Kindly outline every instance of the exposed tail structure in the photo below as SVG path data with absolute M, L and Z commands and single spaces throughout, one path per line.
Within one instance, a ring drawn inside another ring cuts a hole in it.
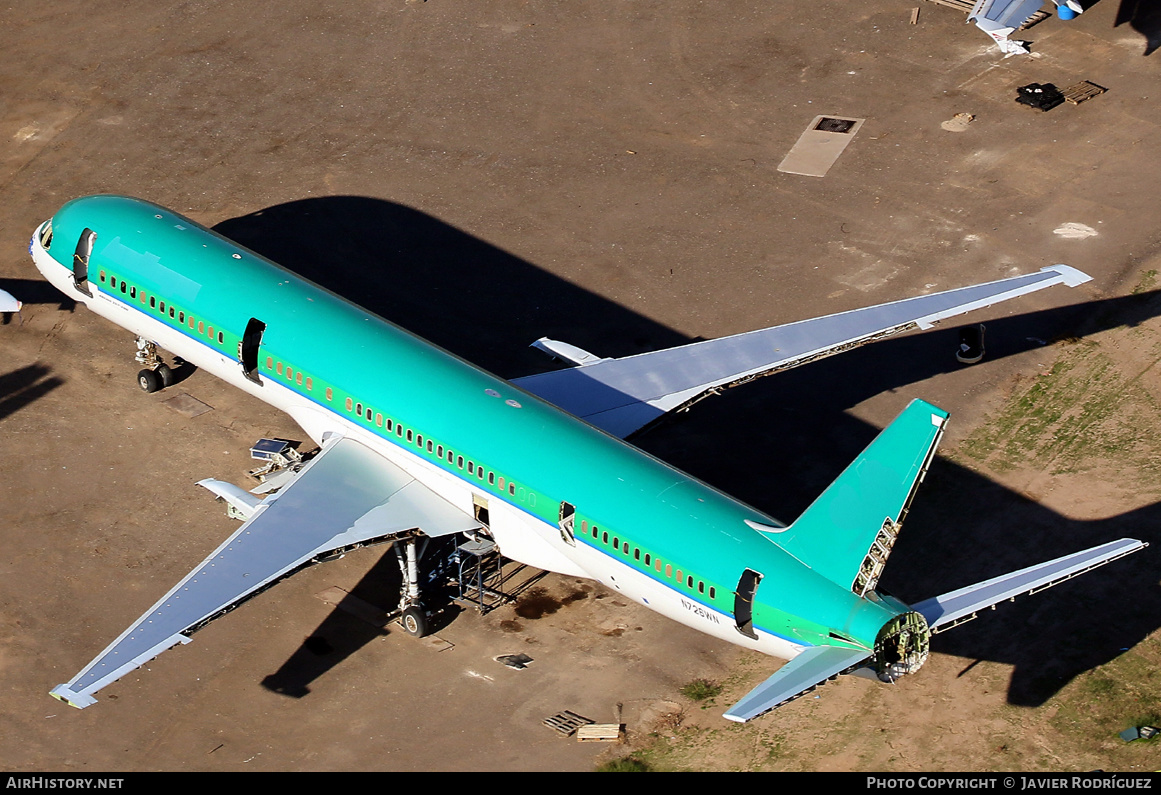
M 791 526 L 780 530 L 762 530 L 769 538 L 835 582 L 850 586 L 859 596 L 882 601 L 897 601 L 873 591 L 914 493 L 927 470 L 942 434 L 947 413 L 921 400 L 915 400 L 888 426 Z M 978 612 L 1006 600 L 1040 591 L 1148 546 L 1137 539 L 1121 539 L 968 586 L 918 603 L 910 607 L 897 603 L 902 612 L 881 628 L 873 652 L 834 646 L 810 646 L 730 708 L 723 716 L 737 722 L 747 722 L 810 691 L 841 674 L 870 669 L 882 681 L 892 681 L 905 674 L 916 672 L 927 659 L 931 635 L 971 620 Z

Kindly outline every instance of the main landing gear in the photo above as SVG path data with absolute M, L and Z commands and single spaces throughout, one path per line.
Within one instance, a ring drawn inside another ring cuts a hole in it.
M 177 382 L 174 370 L 163 362 L 157 352 L 157 347 L 155 343 L 138 337 L 136 341 L 137 349 L 135 360 L 146 368 L 140 371 L 137 376 L 138 384 L 145 393 L 154 393 Z
M 417 538 L 413 536 L 396 541 L 394 547 L 403 577 L 401 598 L 399 606 L 400 614 L 399 622 L 406 632 L 415 637 L 424 637 L 429 631 L 429 617 L 420 600 L 420 589 L 418 560 L 424 550 L 417 550 Z M 425 548 L 429 539 L 422 539 Z

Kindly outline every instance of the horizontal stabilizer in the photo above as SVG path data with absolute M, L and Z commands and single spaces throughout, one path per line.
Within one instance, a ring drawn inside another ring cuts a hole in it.
M 723 717 L 736 722 L 747 722 L 809 691 L 819 684 L 860 664 L 871 656 L 866 650 L 826 646 L 814 646 L 806 649 L 786 664 L 727 711 Z
M 514 379 L 514 384 L 605 431 L 623 439 L 673 411 L 680 410 L 715 392 L 899 333 L 928 328 L 940 321 L 1055 285 L 1078 286 L 1091 278 L 1067 265 L 1053 265 L 1038 272 L 720 338 L 619 358 L 600 359 L 576 347 L 544 339 L 538 347 L 581 366 Z
M 176 644 L 189 642 L 190 634 L 286 576 L 330 553 L 389 538 L 414 528 L 434 537 L 482 527 L 471 515 L 455 507 L 378 454 L 354 440 L 335 437 L 285 488 L 253 505 L 254 497 L 238 489 L 225 489 L 217 480 L 201 483 L 250 517 L 218 548 L 68 683 L 57 686 L 50 694 L 79 709 L 95 703 L 92 694 Z
M 898 534 L 912 498 L 933 458 L 948 415 L 942 410 L 922 400 L 914 400 L 901 412 L 814 502 L 788 528 L 765 532 L 768 538 L 822 575 L 862 596 L 875 588 Z
M 946 629 L 974 618 L 977 612 L 1005 600 L 1044 589 L 1121 557 L 1142 550 L 1147 544 L 1135 539 L 1122 539 L 969 586 L 913 605 L 914 610 L 924 616 L 933 631 L 940 627 Z

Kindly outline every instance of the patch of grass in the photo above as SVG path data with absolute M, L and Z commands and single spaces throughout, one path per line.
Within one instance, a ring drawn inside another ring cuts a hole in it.
M 702 701 L 713 698 L 720 694 L 724 688 L 721 684 L 705 679 L 696 679 L 682 687 L 681 692 L 684 696 L 694 701 Z
M 623 757 L 605 762 L 596 768 L 596 772 L 652 772 L 652 768 L 646 762 L 634 755 Z

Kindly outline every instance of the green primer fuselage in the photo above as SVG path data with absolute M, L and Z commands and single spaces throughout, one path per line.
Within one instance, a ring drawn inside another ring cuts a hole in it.
M 97 233 L 88 268 L 89 284 L 129 308 L 184 335 L 211 354 L 237 359 L 243 333 L 252 317 L 266 323 L 258 360 L 261 381 L 284 388 L 336 417 L 336 428 L 354 426 L 466 481 L 490 502 L 504 501 L 540 525 L 542 536 L 576 559 L 589 575 L 607 583 L 629 568 L 652 587 L 632 595 L 660 610 L 658 598 L 681 604 L 685 611 L 662 610 L 685 623 L 749 647 L 786 656 L 787 644 L 873 647 L 879 628 L 906 607 L 862 598 L 816 572 L 744 522 L 772 523 L 764 514 L 597 429 L 180 215 L 146 202 L 119 196 L 93 196 L 67 202 L 51 220 L 52 242 L 47 254 L 71 275 L 74 246 L 86 227 Z M 753 609 L 756 642 L 733 628 L 734 592 L 746 568 L 762 574 Z M 559 538 L 557 527 L 562 500 L 576 507 L 575 545 L 593 554 L 579 555 Z M 707 620 L 706 610 L 728 618 L 723 632 L 720 620 Z

